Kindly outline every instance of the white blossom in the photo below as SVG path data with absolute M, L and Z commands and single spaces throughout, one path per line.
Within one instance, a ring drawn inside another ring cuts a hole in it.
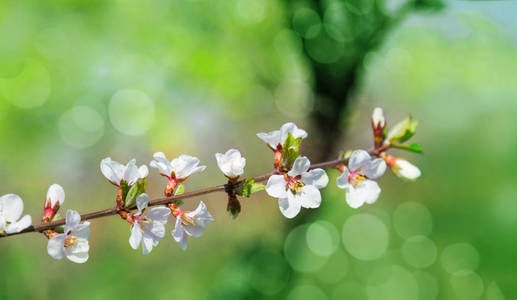
M 22 199 L 18 195 L 12 194 L 7 194 L 0 197 L 0 234 L 7 233 L 7 234 L 20 232 L 31 225 L 32 221 L 30 215 L 25 215 L 20 219 L 23 212 L 24 205 Z
M 185 179 L 191 175 L 205 170 L 206 166 L 199 166 L 200 160 L 195 157 L 187 155 L 181 155 L 169 162 L 164 153 L 162 152 L 156 152 L 152 157 L 156 160 L 151 161 L 149 165 L 154 168 L 158 169 L 161 175 L 168 177 L 170 179 L 176 179 L 180 181 Z
M 361 206 L 365 203 L 371 204 L 376 201 L 381 191 L 379 185 L 371 179 L 376 179 L 383 175 L 386 169 L 386 164 L 383 159 L 379 158 L 372 160 L 368 152 L 361 150 L 355 150 L 352 154 L 349 161 L 348 168 L 344 166 L 344 171 L 337 179 L 337 185 L 338 187 L 346 190 L 346 202 L 353 208 L 357 208 Z
M 180 243 L 180 247 L 184 250 L 186 250 L 188 241 L 188 236 L 197 237 L 195 238 L 202 236 L 206 226 L 211 223 L 214 219 L 207 209 L 206 205 L 201 201 L 197 208 L 193 211 L 185 212 L 180 209 L 176 209 L 174 213 L 176 217 L 176 222 L 174 230 L 172 231 L 172 235 L 175 240 Z
M 145 193 L 138 196 L 136 200 L 138 211 L 133 217 L 134 221 L 131 230 L 131 234 L 129 240 L 131 247 L 136 250 L 139 246 L 141 242 L 142 246 L 142 250 L 143 254 L 147 254 L 151 252 L 152 248 L 157 246 L 159 242 L 165 235 L 165 224 L 167 223 L 170 213 L 170 209 L 163 207 L 156 207 L 146 210 L 149 202 L 149 197 Z
M 47 202 L 49 205 L 49 207 L 55 207 L 57 203 L 57 205 L 62 205 L 65 199 L 65 193 L 63 187 L 58 184 L 52 184 L 47 191 L 46 202 L 45 206 L 47 206 Z
M 273 197 L 278 198 L 279 208 L 283 215 L 288 218 L 293 218 L 300 212 L 301 207 L 310 208 L 316 208 L 320 206 L 321 200 L 321 195 L 319 190 L 327 186 L 329 180 L 325 171 L 319 168 L 308 171 L 310 166 L 310 162 L 307 157 L 298 157 L 295 161 L 292 168 L 287 174 L 281 175 L 271 175 L 266 186 L 266 192 Z
M 294 123 L 290 122 L 281 126 L 280 130 L 272 131 L 268 133 L 257 133 L 258 137 L 265 142 L 274 150 L 281 148 L 284 144 L 290 132 L 294 138 L 306 138 L 308 134 L 305 130 L 298 128 Z
M 65 257 L 71 261 L 77 263 L 83 263 L 87 261 L 89 256 L 88 254 L 89 246 L 88 240 L 90 233 L 89 223 L 87 220 L 81 224 L 81 215 L 76 211 L 72 210 L 68 210 L 66 214 L 66 221 L 64 229 L 64 233 L 55 236 L 49 239 L 47 247 L 48 254 L 53 258 L 59 260 Z
M 376 107 L 373 112 L 372 117 L 372 124 L 374 128 L 384 128 L 386 124 L 386 123 L 382 108 L 378 107 Z
M 244 168 L 246 164 L 246 160 L 237 149 L 229 149 L 225 154 L 217 153 L 215 155 L 219 169 L 229 178 L 234 178 L 238 177 L 244 173 Z
M 134 184 L 139 180 L 147 177 L 148 173 L 148 169 L 146 165 L 143 165 L 139 167 L 136 166 L 136 159 L 130 160 L 125 166 L 115 161 L 108 157 L 101 161 L 100 166 L 101 171 L 106 178 L 112 183 L 117 186 L 120 186 L 122 181 L 125 181 L 130 187 Z

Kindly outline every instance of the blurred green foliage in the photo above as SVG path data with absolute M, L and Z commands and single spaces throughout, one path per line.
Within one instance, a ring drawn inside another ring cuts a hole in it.
M 25 211 L 38 221 L 47 187 L 54 181 L 64 186 L 67 195 L 62 209 L 73 208 L 83 212 L 110 207 L 117 191 L 99 173 L 98 164 L 106 155 L 123 162 L 135 156 L 139 164 L 148 163 L 154 151 L 163 151 L 171 157 L 186 153 L 200 157 L 207 170 L 190 178 L 185 191 L 222 182 L 213 154 L 237 146 L 248 159 L 247 175 L 263 174 L 272 166 L 272 154 L 255 136 L 256 132 L 273 130 L 286 121 L 294 121 L 310 132 L 300 151 L 311 158 L 333 155 L 311 145 L 325 141 L 322 129 L 313 123 L 321 111 L 339 115 L 334 129 L 348 132 L 334 142 L 342 151 L 371 145 L 369 114 L 376 105 L 384 106 L 390 126 L 410 113 L 421 122 L 414 139 L 426 150 L 424 156 L 396 150 L 423 169 L 423 177 L 415 183 L 403 183 L 389 173 L 380 180 L 383 191 L 377 203 L 356 210 L 346 207 L 344 192 L 333 185 L 338 172 L 330 171 L 331 180 L 320 209 L 307 211 L 301 219 L 287 220 L 279 214 L 277 203 L 262 192 L 242 200 L 242 214 L 234 221 L 226 215 L 224 194 L 203 197 L 216 219 L 201 239 L 193 239 L 184 253 L 169 235 L 146 257 L 128 246 L 129 228 L 115 217 L 93 221 L 89 262 L 82 266 L 49 258 L 44 237 L 33 233 L 0 241 L 0 299 L 111 299 L 115 298 L 268 299 L 509 299 L 517 297 L 515 252 L 517 223 L 515 173 L 517 142 L 516 105 L 517 23 L 505 13 L 517 9 L 513 3 L 448 3 L 449 7 L 433 15 L 425 13 L 442 5 L 434 1 L 414 1 L 411 11 L 392 26 L 374 47 L 365 47 L 376 30 L 386 30 L 384 23 L 397 17 L 405 2 L 391 1 L 291 1 L 287 2 L 244 0 L 218 1 L 6 1 L 0 2 L 0 136 L 1 194 L 18 193 L 25 201 Z M 317 86 L 322 78 L 341 99 L 358 99 L 344 112 L 330 105 L 328 94 Z M 147 184 L 152 198 L 160 196 L 166 181 L 153 171 Z M 353 93 L 348 96 L 344 74 L 354 74 Z M 197 200 L 185 203 L 186 208 L 195 208 Z

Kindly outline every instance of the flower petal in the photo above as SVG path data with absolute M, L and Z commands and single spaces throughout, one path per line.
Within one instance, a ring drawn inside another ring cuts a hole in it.
M 32 221 L 31 216 L 29 215 L 24 215 L 19 221 L 9 224 L 5 229 L 6 233 L 10 234 L 11 233 L 16 233 L 21 231 L 25 229 L 31 225 Z
M 179 157 L 174 159 L 171 163 L 173 171 L 175 172 L 176 178 L 185 178 L 195 173 L 203 171 L 207 166 L 198 166 L 200 160 L 196 157 L 188 155 L 180 155 Z
M 339 188 L 344 189 L 348 188 L 349 184 L 349 180 L 348 180 L 350 173 L 347 167 L 344 167 L 343 173 L 337 178 L 336 183 Z
M 83 239 L 88 240 L 88 239 L 90 235 L 90 222 L 86 221 L 85 222 L 74 227 L 74 228 L 72 231 L 73 235 L 81 239 Z
M 294 196 L 299 199 L 298 200 L 300 203 L 302 207 L 309 208 L 316 208 L 320 206 L 321 202 L 321 194 L 319 190 L 314 186 L 310 185 L 304 185 L 306 186 L 302 187 L 301 191 L 295 195 Z
M 209 224 L 214 220 L 213 216 L 209 213 L 205 204 L 202 200 L 201 200 L 198 206 L 194 211 L 185 213 L 188 217 L 192 217 L 196 219 L 195 220 L 196 225 L 200 226 L 205 227 Z
M 154 239 L 158 241 L 162 239 L 165 235 L 165 228 L 164 224 L 160 222 L 156 222 L 155 220 L 152 220 L 152 224 L 149 230 L 157 239 Z M 144 232 L 144 236 L 145 238 L 145 234 Z
M 170 177 L 173 170 L 171 164 L 168 160 L 163 152 L 157 152 L 153 154 L 153 158 L 156 160 L 151 161 L 149 165 L 154 168 L 158 169 L 161 174 Z
M 131 159 L 126 166 L 125 173 L 124 171 L 123 179 L 127 182 L 129 186 L 133 185 L 139 178 L 139 170 L 137 166 L 136 165 L 136 159 Z
M 142 251 L 144 255 L 149 254 L 152 250 L 154 242 L 152 237 L 145 235 L 144 234 L 142 241 Z
M 347 190 L 346 199 L 348 204 L 353 208 L 357 208 L 361 206 L 365 203 L 371 204 L 375 202 L 380 194 L 381 190 L 377 183 L 372 180 L 366 180 L 354 188 L 351 184 Z
M 149 199 L 148 195 L 145 193 L 141 193 L 136 199 L 137 208 L 140 213 L 146 208 L 148 207 Z
M 23 211 L 24 205 L 22 199 L 18 195 L 14 194 L 6 194 L 0 198 L 0 211 L 3 212 L 3 216 L 7 222 L 11 222 L 12 223 L 17 221 L 20 217 Z
M 131 230 L 131 234 L 129 239 L 129 243 L 132 248 L 136 250 L 140 244 L 141 241 L 143 237 L 143 234 L 139 224 L 135 223 L 132 227 Z
M 371 179 L 375 179 L 380 177 L 385 173 L 387 166 L 384 160 L 380 158 L 378 158 L 371 161 L 361 168 L 366 176 Z
M 355 150 L 352 154 L 350 158 L 348 166 L 350 170 L 356 170 L 362 167 L 371 161 L 371 158 L 368 152 L 364 150 Z
M 266 192 L 271 196 L 277 198 L 286 198 L 287 196 L 287 190 L 286 188 L 287 184 L 283 175 L 271 175 L 269 179 L 266 186 Z
M 56 203 L 59 203 L 59 205 L 62 205 L 65 199 L 65 193 L 63 187 L 58 184 L 52 184 L 49 188 L 47 192 L 47 195 L 46 200 L 50 199 L 51 206 L 54 207 Z
M 78 212 L 74 210 L 68 209 L 66 214 L 65 233 L 77 226 L 80 222 L 81 221 L 81 217 L 79 213 Z
M 88 240 L 87 239 L 77 238 L 77 243 L 72 246 L 74 247 L 68 248 L 64 248 L 64 253 L 67 258 L 68 259 L 73 262 L 78 263 L 83 263 L 87 261 L 89 256 L 88 254 L 89 248 Z
M 66 236 L 65 234 L 59 234 L 48 240 L 47 249 L 48 254 L 53 258 L 57 260 L 61 260 L 64 256 L 64 250 L 63 252 L 64 246 L 64 240 Z
M 100 167 L 101 171 L 106 178 L 111 182 L 116 185 L 119 185 L 121 180 L 123 179 L 125 168 L 124 166 L 108 157 L 108 158 L 103 159 L 100 164 Z
M 289 122 L 282 125 L 280 130 L 281 132 L 281 142 L 283 146 L 283 144 L 287 138 L 289 133 L 291 133 L 292 134 L 294 138 L 306 138 L 308 134 L 305 130 L 301 129 L 298 128 L 295 123 Z
M 308 158 L 304 156 L 303 157 L 299 157 L 295 160 L 291 169 L 288 173 L 288 176 L 293 177 L 304 174 L 310 167 L 310 162 Z
M 175 241 L 180 243 L 180 247 L 184 250 L 186 250 L 187 246 L 187 237 L 182 226 L 180 217 L 176 219 L 175 227 L 171 234 L 175 240 Z
M 75 263 L 84 263 L 88 260 L 89 256 L 88 251 L 84 251 L 86 252 L 74 252 L 67 255 L 67 259 Z
M 301 203 L 295 199 L 294 195 L 292 193 L 288 193 L 288 197 L 286 198 L 279 198 L 278 201 L 280 210 L 283 215 L 287 218 L 293 218 L 300 212 L 301 208 Z
M 163 224 L 166 224 L 168 220 L 169 215 L 171 214 L 171 210 L 169 208 L 165 207 L 154 207 L 147 211 L 146 214 L 153 222 L 159 222 Z
M 148 176 L 149 172 L 148 167 L 145 165 L 143 165 L 138 168 L 139 179 L 142 179 Z
M 314 169 L 307 172 L 303 174 L 302 175 L 301 181 L 307 185 L 312 185 L 316 187 L 317 189 L 321 189 L 327 186 L 329 179 L 326 173 L 323 169 L 317 168 L 319 169 Z
M 280 130 L 276 130 L 268 133 L 257 133 L 257 137 L 259 138 L 270 146 L 271 148 L 276 149 L 279 144 L 282 145 L 283 143 L 281 139 L 281 134 Z

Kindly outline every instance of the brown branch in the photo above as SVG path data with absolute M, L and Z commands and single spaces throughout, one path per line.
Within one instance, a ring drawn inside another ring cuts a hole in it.
M 182 194 L 169 197 L 164 197 L 150 200 L 148 207 L 160 205 L 164 205 L 175 202 L 182 199 L 185 199 L 216 192 L 225 192 L 225 184 L 216 186 L 205 188 L 190 192 L 187 192 Z M 4 235 L 0 235 L 0 237 L 7 237 L 32 232 L 42 232 L 65 224 L 65 219 L 61 219 L 59 220 L 32 225 L 25 229 L 19 232 Z M 80 215 L 82 221 L 99 218 L 107 216 L 117 215 L 119 211 L 116 206 L 111 208 Z M 331 167 L 346 163 L 348 158 L 343 159 L 339 159 L 320 163 L 311 165 L 310 169 Z M 266 180 L 276 172 L 271 172 L 266 174 L 254 177 L 255 182 L 262 182 Z M 379 151 L 371 150 L 369 154 L 378 155 Z M 128 209 L 131 210 L 135 210 L 135 206 Z

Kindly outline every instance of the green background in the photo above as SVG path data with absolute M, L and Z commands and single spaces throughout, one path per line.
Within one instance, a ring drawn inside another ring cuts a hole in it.
M 224 194 L 213 194 L 187 200 L 184 207 L 191 210 L 203 199 L 216 220 L 200 239 L 190 239 L 186 253 L 168 234 L 147 257 L 129 247 L 129 226 L 116 217 L 94 220 L 91 225 L 90 260 L 82 266 L 47 256 L 45 236 L 33 233 L 0 240 L 0 299 L 253 299 L 426 299 L 517 299 L 516 247 L 517 213 L 515 175 L 517 138 L 517 23 L 511 13 L 517 11 L 517 3 L 511 1 L 447 2 L 441 10 L 435 1 L 424 1 L 397 21 L 375 46 L 364 50 L 362 38 L 385 24 L 374 12 L 380 1 L 323 1 L 321 14 L 310 1 L 207 0 L 163 1 L 1 1 L 0 5 L 0 166 L 1 194 L 15 193 L 21 196 L 35 224 L 39 220 L 47 188 L 53 183 L 61 183 L 67 194 L 62 210 L 72 208 L 84 213 L 113 206 L 116 189 L 100 174 L 99 161 L 107 156 L 124 163 L 135 156 L 138 164 L 148 164 L 154 151 L 164 151 L 170 159 L 184 153 L 199 157 L 207 170 L 188 179 L 186 191 L 225 182 L 215 163 L 214 154 L 235 147 L 247 158 L 246 175 L 253 176 L 269 172 L 273 155 L 254 134 L 279 128 L 284 122 L 293 121 L 310 133 L 301 150 L 315 163 L 322 157 L 335 157 L 339 150 L 370 148 L 372 140 L 369 119 L 373 107 L 382 106 L 391 125 L 411 113 L 420 123 L 415 140 L 422 145 L 425 155 L 394 152 L 419 166 L 424 175 L 414 183 L 403 182 L 388 172 L 379 181 L 383 191 L 377 203 L 354 210 L 346 205 L 344 191 L 335 187 L 336 170 L 329 171 L 330 182 L 319 209 L 308 210 L 294 220 L 287 220 L 279 213 L 277 201 L 262 192 L 242 201 L 242 212 L 235 221 L 228 218 Z M 315 87 L 321 68 L 334 77 L 357 65 L 362 71 L 335 127 L 342 133 L 330 142 L 324 130 L 314 125 L 314 112 L 326 107 L 327 100 Z M 151 198 L 160 197 L 166 180 L 151 169 L 148 190 Z M 389 1 L 380 5 L 384 14 L 393 16 L 405 1 Z M 318 143 L 334 143 L 333 152 L 323 153 Z

